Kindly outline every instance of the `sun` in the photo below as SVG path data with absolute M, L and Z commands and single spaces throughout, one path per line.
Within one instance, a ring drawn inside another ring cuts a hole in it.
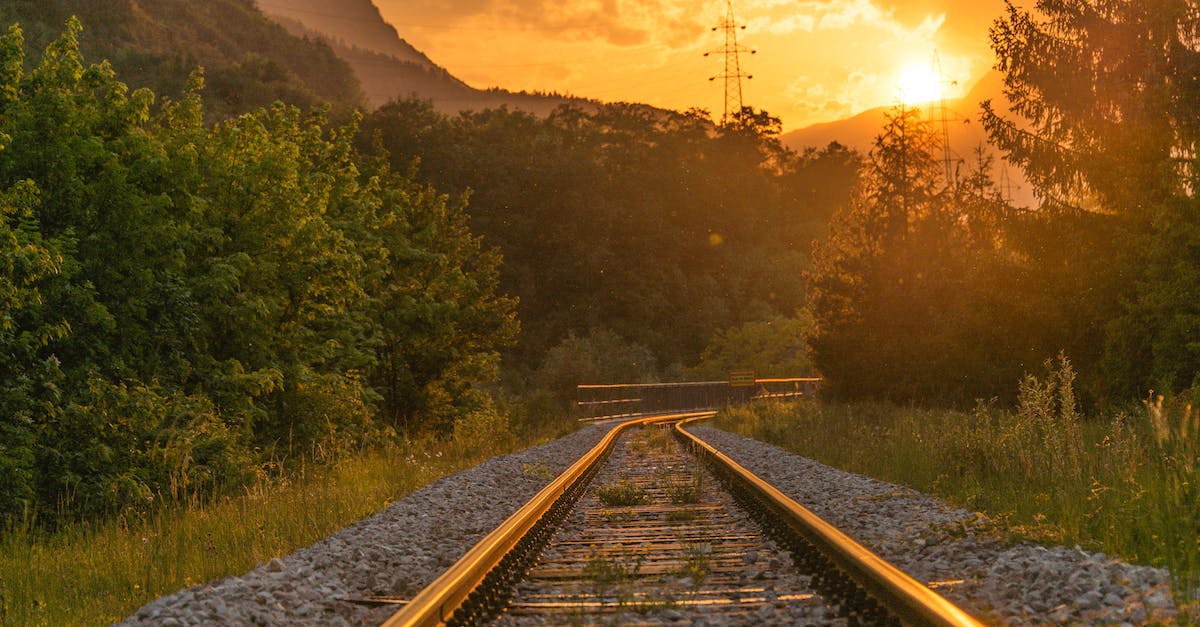
M 942 98 L 942 87 L 940 78 L 928 67 L 920 65 L 910 65 L 901 72 L 897 85 L 899 99 L 906 104 L 917 104 L 935 101 Z

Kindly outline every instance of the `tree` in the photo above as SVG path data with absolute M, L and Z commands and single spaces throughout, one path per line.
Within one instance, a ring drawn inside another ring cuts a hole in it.
M 886 398 L 894 400 L 960 404 L 1001 393 L 1011 379 L 998 373 L 1020 374 L 1018 359 L 1028 347 L 1027 338 L 1018 332 L 1022 319 L 993 287 L 1009 274 L 1006 259 L 996 251 L 1004 243 L 997 225 L 998 199 L 986 196 L 991 184 L 984 174 L 971 182 L 981 197 L 949 189 L 938 166 L 936 135 L 917 111 L 902 106 L 891 113 L 863 167 L 860 188 L 849 205 L 834 214 L 828 237 L 814 248 L 813 267 L 806 275 L 817 332 L 811 340 L 815 362 L 835 394 Z
M 91 516 L 147 507 L 157 497 L 210 494 L 258 472 L 262 462 L 290 455 L 336 454 L 348 444 L 388 431 L 379 424 L 412 429 L 443 427 L 478 400 L 474 385 L 494 377 L 498 353 L 515 335 L 514 304 L 497 291 L 499 257 L 468 231 L 462 206 L 390 169 L 385 157 L 361 154 L 353 145 L 358 127 L 330 125 L 324 109 L 307 114 L 284 103 L 208 126 L 201 73 L 194 73 L 183 98 L 160 104 L 149 90 L 128 90 L 107 63 L 85 64 L 77 46 L 81 25 L 74 19 L 27 74 L 20 29 L 0 39 L 0 481 L 0 516 L 31 509 L 53 522 L 58 515 Z
M 1200 86 L 1194 79 L 1200 71 L 1200 14 L 1191 0 L 1111 1 L 1083 0 L 1079 2 L 1038 2 L 1035 11 L 1020 9 L 1010 3 L 1006 15 L 995 23 L 991 33 L 1014 118 L 1005 117 L 990 105 L 985 108 L 984 123 L 993 140 L 1024 170 L 1051 211 L 1099 214 L 1119 236 L 1113 242 L 1093 238 L 1081 258 L 1102 256 L 1107 261 L 1085 280 L 1097 316 L 1096 325 L 1106 328 L 1105 386 L 1110 394 L 1126 397 L 1161 383 L 1172 389 L 1191 384 L 1200 368 L 1200 347 L 1191 340 L 1200 330 L 1200 276 L 1196 262 L 1200 241 L 1196 218 L 1197 142 L 1200 122 L 1194 113 Z

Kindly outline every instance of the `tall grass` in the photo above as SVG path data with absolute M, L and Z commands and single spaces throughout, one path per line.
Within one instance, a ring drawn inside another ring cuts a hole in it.
M 1133 410 L 1103 418 L 1081 415 L 1073 391 L 1074 373 L 1068 360 L 1060 358 L 1042 378 L 1027 376 L 1021 381 L 1018 406 L 1010 411 L 983 404 L 971 412 L 935 411 L 873 403 L 834 403 L 764 404 L 728 410 L 720 419 L 721 427 L 781 446 L 830 465 L 909 486 L 990 515 L 1019 536 L 1045 541 L 1080 545 L 1150 565 L 1170 568 L 1177 605 L 1196 619 L 1200 563 L 1200 418 L 1184 400 L 1169 401 L 1157 396 Z
M 285 474 L 285 479 L 261 480 L 238 495 L 204 503 L 175 503 L 136 520 L 116 519 L 100 523 L 76 525 L 51 534 L 40 532 L 30 523 L 12 523 L 0 539 L 0 624 L 107 624 L 125 618 L 142 605 L 162 595 L 217 578 L 246 571 L 261 563 L 309 544 L 385 507 L 388 503 L 440 477 L 474 465 L 487 458 L 524 447 L 533 441 L 512 435 L 504 419 L 491 412 L 477 412 L 458 421 L 451 437 L 441 440 L 426 438 L 387 445 L 331 464 L 298 467 Z M 545 432 L 547 437 L 559 434 L 562 428 Z

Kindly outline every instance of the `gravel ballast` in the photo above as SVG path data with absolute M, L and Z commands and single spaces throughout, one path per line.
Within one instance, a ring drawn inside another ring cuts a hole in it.
M 1075 548 L 1005 543 L 981 528 L 982 517 L 906 488 L 834 469 L 763 443 L 709 427 L 693 427 L 692 431 L 895 565 L 924 582 L 946 582 L 938 591 L 991 624 L 1099 623 L 1140 623 L 1169 619 L 1174 613 L 1166 570 L 1136 566 Z M 147 604 L 125 622 L 131 625 L 262 624 L 341 625 L 378 624 L 398 608 L 370 608 L 341 599 L 383 596 L 409 599 L 593 445 L 612 427 L 593 426 L 551 443 L 490 460 L 474 468 L 443 478 L 317 543 L 237 576 L 186 589 Z

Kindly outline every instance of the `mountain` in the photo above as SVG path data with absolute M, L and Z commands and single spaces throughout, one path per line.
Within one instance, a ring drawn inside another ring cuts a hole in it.
M 875 137 L 883 127 L 886 114 L 893 107 L 880 107 L 868 110 L 846 119 L 813 125 L 784 134 L 781 138 L 784 144 L 794 149 L 812 146 L 822 147 L 833 141 L 864 151 L 869 150 Z M 968 154 L 986 137 L 978 121 L 981 110 L 978 104 L 987 99 L 1003 101 L 1001 75 L 994 70 L 978 82 L 964 98 L 946 101 L 946 106 L 953 150 L 961 154 Z M 925 110 L 935 119 L 940 119 L 937 103 L 915 105 Z
M 393 26 L 386 22 L 376 6 L 369 0 L 348 0 L 332 3 L 327 0 L 257 0 L 257 5 L 265 14 L 281 22 L 289 21 L 321 34 L 333 44 L 357 48 L 391 57 L 399 61 L 429 67 L 436 67 L 426 56 L 401 38 Z
M 514 93 L 503 89 L 477 89 L 456 78 L 402 38 L 392 25 L 387 23 L 371 0 L 344 0 L 334 3 L 323 0 L 257 0 L 258 8 L 298 37 L 320 39 L 351 66 L 362 85 L 368 103 L 377 106 L 394 99 L 412 96 L 432 101 L 438 111 L 452 114 L 464 110 L 507 107 L 544 115 L 562 104 L 570 102 L 590 108 L 594 102 L 553 94 Z
M 305 108 L 327 103 L 337 110 L 350 110 L 364 102 L 359 84 L 349 66 L 323 42 L 295 37 L 260 13 L 250 0 L 5 0 L 0 3 L 0 24 L 21 23 L 32 58 L 37 59 L 47 44 L 61 36 L 71 15 L 79 16 L 84 28 L 79 44 L 88 62 L 110 61 L 120 78 L 132 87 L 149 87 L 161 96 L 176 97 L 184 91 L 189 74 L 199 66 L 205 69 L 209 110 L 216 117 L 234 115 L 282 100 Z

